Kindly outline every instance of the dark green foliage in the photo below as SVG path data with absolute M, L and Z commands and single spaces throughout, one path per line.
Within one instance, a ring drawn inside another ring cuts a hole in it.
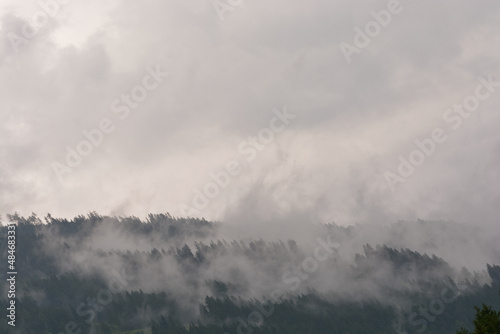
M 474 326 L 474 330 L 472 331 L 462 328 L 456 333 L 461 334 L 500 334 L 500 310 L 498 311 L 493 310 L 491 306 L 488 306 L 483 303 L 481 309 L 474 305 L 474 308 L 476 311 L 475 317 L 473 322 Z M 489 266 L 488 269 L 491 275 L 493 268 Z M 497 275 L 494 277 L 498 279 Z M 495 269 L 498 270 L 498 267 Z
M 399 290 L 387 288 L 385 295 L 390 300 L 411 301 L 412 306 L 406 309 L 398 309 L 391 302 L 366 299 L 362 302 L 340 299 L 333 295 L 320 294 L 312 290 L 298 295 L 285 294 L 280 299 L 264 301 L 244 299 L 240 297 L 245 290 L 244 283 L 209 280 L 204 283 L 211 295 L 195 301 L 200 313 L 187 311 L 184 302 L 163 291 L 147 291 L 126 289 L 110 292 L 109 303 L 94 308 L 92 299 L 108 288 L 105 277 L 95 274 L 86 274 L 72 270 L 62 270 L 58 263 L 68 254 L 85 246 L 96 230 L 108 227 L 112 230 L 162 241 L 161 245 L 148 251 L 130 250 L 123 251 L 95 249 L 89 250 L 99 258 L 117 260 L 136 276 L 145 262 L 153 267 L 167 257 L 188 277 L 196 276 L 198 272 L 219 257 L 234 255 L 243 257 L 252 263 L 264 263 L 280 275 L 282 258 L 298 264 L 306 256 L 293 240 L 270 242 L 255 240 L 247 242 L 217 240 L 192 244 L 185 240 L 189 237 L 212 237 L 217 224 L 198 219 L 174 218 L 167 214 L 149 215 L 145 222 L 135 217 L 107 217 L 91 213 L 70 220 L 45 217 L 45 224 L 35 215 L 25 218 L 13 214 L 8 220 L 17 222 L 17 264 L 20 269 L 17 284 L 17 327 L 13 328 L 0 321 L 0 333 L 45 334 L 60 334 L 70 324 L 85 334 L 116 334 L 142 328 L 151 329 L 152 334 L 170 333 L 260 333 L 264 334 L 381 333 L 396 333 L 394 326 L 398 318 L 401 333 L 420 333 L 423 326 L 414 326 L 408 320 L 413 312 L 418 313 L 451 284 L 447 279 L 453 269 L 442 259 L 406 249 L 398 250 L 383 246 L 365 246 L 364 253 L 357 256 L 350 270 L 354 279 L 369 277 L 376 268 L 376 263 L 389 263 L 395 274 L 403 276 L 410 270 L 420 273 L 427 280 L 416 278 L 415 283 L 420 289 Z M 446 305 L 444 312 L 425 324 L 425 333 L 454 333 L 456 328 L 472 323 L 482 331 L 472 333 L 489 333 L 497 326 L 499 313 L 486 306 L 476 310 L 476 320 L 470 305 L 489 304 L 498 309 L 500 304 L 495 295 L 500 283 L 500 267 L 494 265 L 486 267 L 494 285 L 481 285 L 473 281 L 467 282 L 462 294 Z M 0 261 L 6 263 L 6 227 L 0 229 Z M 345 235 L 352 233 L 352 229 L 329 225 L 329 229 Z M 56 252 L 49 252 L 46 245 L 53 245 Z M 0 290 L 5 291 L 5 281 L 1 280 Z M 5 310 L 5 293 L 0 299 Z M 53 235 L 65 237 L 61 241 Z

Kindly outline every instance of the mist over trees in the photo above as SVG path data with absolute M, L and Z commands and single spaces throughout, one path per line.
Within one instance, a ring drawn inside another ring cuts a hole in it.
M 7 216 L 7 220 L 17 224 L 17 324 L 14 330 L 2 321 L 0 328 L 1 333 L 123 333 L 140 329 L 153 334 L 170 333 L 420 333 L 455 333 L 457 329 L 472 330 L 475 317 L 474 306 L 484 304 L 499 309 L 500 268 L 497 263 L 477 263 L 473 269 L 454 265 L 460 260 L 456 257 L 445 258 L 421 250 L 433 250 L 447 257 L 454 243 L 442 236 L 436 241 L 433 229 L 451 232 L 447 234 L 458 244 L 470 234 L 470 230 L 457 231 L 456 224 L 449 222 L 399 222 L 371 234 L 362 226 L 316 225 L 308 238 L 287 239 L 251 238 L 230 239 L 223 224 L 202 219 L 173 217 L 168 214 L 150 214 L 144 220 L 137 217 L 111 217 L 91 213 L 69 220 L 47 216 L 42 219 L 34 215 L 23 217 L 16 214 Z M 471 258 L 487 260 L 497 255 L 495 247 L 486 243 Z M 4 225 L 0 230 L 1 260 L 7 263 L 7 229 Z M 410 234 L 414 239 L 408 247 L 394 247 L 410 239 Z M 2 280 L 0 287 L 3 299 L 8 285 Z M 428 237 L 414 241 L 424 231 Z M 481 314 L 489 314 L 490 310 L 482 308 Z

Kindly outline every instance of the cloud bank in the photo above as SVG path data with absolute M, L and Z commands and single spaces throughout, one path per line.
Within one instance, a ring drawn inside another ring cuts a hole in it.
M 479 77 L 500 81 L 500 3 L 490 0 L 478 4 L 463 0 L 451 2 L 399 1 L 401 11 L 347 62 L 341 43 L 355 44 L 357 34 L 375 21 L 374 14 L 390 8 L 389 1 L 309 1 L 305 3 L 246 1 L 223 12 L 210 1 L 83 2 L 27 1 L 4 1 L 0 11 L 0 124 L 1 128 L 0 213 L 47 213 L 65 217 L 94 210 L 104 214 L 143 215 L 149 212 L 166 212 L 182 216 L 181 205 L 192 203 L 195 196 L 211 180 L 210 173 L 220 171 L 233 159 L 242 163 L 242 171 L 196 215 L 231 223 L 280 222 L 388 223 L 403 219 L 443 219 L 490 227 L 498 226 L 500 127 L 500 87 L 494 86 L 495 91 L 465 118 L 457 130 L 442 115 L 476 91 Z M 413 173 L 390 189 L 384 173 L 398 173 L 401 155 L 406 160 L 417 147 L 415 142 L 430 138 L 434 129 L 440 127 L 447 138 Z M 285 108 L 297 117 L 265 147 L 248 164 L 238 151 L 239 145 L 268 127 L 274 110 Z M 116 128 L 60 181 L 52 163 L 65 163 L 69 148 L 75 151 L 87 132 L 99 128 L 101 119 L 109 119 Z M 170 75 L 144 98 L 137 87 L 143 85 L 147 68 L 158 66 Z M 114 102 L 129 95 L 129 116 L 122 120 Z M 35 30 L 26 38 L 26 23 L 35 24 Z

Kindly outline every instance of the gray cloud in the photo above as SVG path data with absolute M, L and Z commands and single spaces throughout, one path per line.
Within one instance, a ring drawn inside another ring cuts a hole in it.
M 497 226 L 499 194 L 498 190 L 499 115 L 495 112 L 500 102 L 500 89 L 454 131 L 441 119 L 445 110 L 474 92 L 478 76 L 492 75 L 500 80 L 498 2 L 488 1 L 478 4 L 463 0 L 454 2 L 402 1 L 404 10 L 348 64 L 338 45 L 343 42 L 353 43 L 354 27 L 362 27 L 372 19 L 369 11 L 387 9 L 387 1 L 355 2 L 339 1 L 303 3 L 248 1 L 220 20 L 210 1 L 127 2 L 104 5 L 97 2 L 82 3 L 71 1 L 16 54 L 8 39 L 8 32 L 20 33 L 21 26 L 40 8 L 32 1 L 7 1 L 1 9 L 0 55 L 1 213 L 47 213 L 69 216 L 93 210 L 106 214 L 136 214 L 161 211 L 179 215 L 179 204 L 192 202 L 193 190 L 209 182 L 209 172 L 222 170 L 228 161 L 239 158 L 238 145 L 268 125 L 273 109 L 285 106 L 298 117 L 198 215 L 233 222 L 305 220 L 349 224 L 360 222 L 387 223 L 402 219 L 447 219 L 479 225 Z M 407 156 L 415 147 L 413 140 L 427 138 L 435 127 L 443 127 L 450 138 L 392 194 L 385 181 L 384 172 L 397 170 L 399 155 Z M 73 148 L 83 139 L 82 130 L 96 128 L 103 117 L 112 119 L 117 128 L 60 183 L 50 165 L 54 161 L 64 162 L 67 145 Z M 145 67 L 159 65 L 171 75 L 121 122 L 111 108 L 111 102 L 140 83 L 146 72 Z

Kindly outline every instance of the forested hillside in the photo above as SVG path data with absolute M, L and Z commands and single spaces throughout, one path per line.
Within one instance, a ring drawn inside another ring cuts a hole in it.
M 69 220 L 53 218 L 49 215 L 42 220 L 35 215 L 29 217 L 7 216 L 8 221 L 17 223 L 17 240 L 16 257 L 18 272 L 16 285 L 17 319 L 15 330 L 4 322 L 0 323 L 0 333 L 122 333 L 139 329 L 153 333 L 423 333 L 454 333 L 460 327 L 471 328 L 474 317 L 474 305 L 488 304 L 499 310 L 500 268 L 497 263 L 485 264 L 483 270 L 470 270 L 450 265 L 444 258 L 406 248 L 396 248 L 381 244 L 364 244 L 358 253 L 351 250 L 358 228 L 333 225 L 319 226 L 317 239 L 310 243 L 300 240 L 226 240 L 220 237 L 223 228 L 220 224 L 192 218 L 174 218 L 167 214 L 149 215 L 145 221 L 135 217 L 107 217 L 92 213 Z M 0 229 L 1 262 L 7 264 L 7 226 Z M 427 231 L 431 225 L 443 229 L 444 223 L 420 221 L 412 224 L 423 224 Z M 8 284 L 3 280 L 0 286 L 3 299 L 7 294 Z M 402 224 L 389 228 L 390 234 L 399 235 Z

